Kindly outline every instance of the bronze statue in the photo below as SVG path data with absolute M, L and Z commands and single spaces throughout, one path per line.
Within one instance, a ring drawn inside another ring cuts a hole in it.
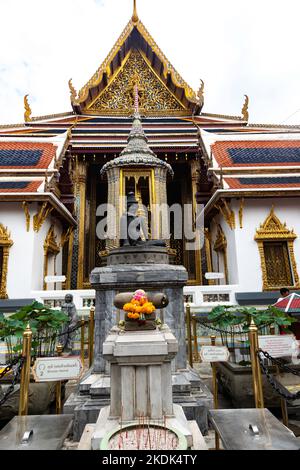
M 62 334 L 65 333 L 64 335 L 60 337 L 60 342 L 63 346 L 64 349 L 72 350 L 72 343 L 76 336 L 76 332 L 67 333 L 68 331 L 73 329 L 77 324 L 79 320 L 77 313 L 76 307 L 73 301 L 73 294 L 66 294 L 64 303 L 61 306 L 61 311 L 65 313 L 68 316 L 69 320 L 63 327 Z
M 127 211 L 122 215 L 120 223 L 120 246 L 140 246 L 138 245 L 147 246 L 160 246 L 165 247 L 166 245 L 163 240 L 149 240 L 148 232 L 148 228 L 144 217 L 137 215 L 138 207 L 138 203 L 133 192 L 130 192 L 127 197 Z

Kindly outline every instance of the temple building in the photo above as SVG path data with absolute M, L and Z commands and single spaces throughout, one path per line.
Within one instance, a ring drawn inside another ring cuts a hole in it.
M 78 93 L 69 80 L 72 111 L 50 116 L 33 117 L 27 94 L 25 98 L 25 123 L 0 127 L 0 298 L 31 297 L 31 292 L 54 288 L 45 283 L 45 275 L 61 274 L 67 277 L 60 289 L 90 289 L 89 276 L 93 268 L 105 265 L 108 251 L 119 243 L 118 237 L 109 243 L 97 237 L 96 228 L 102 216 L 98 215 L 97 208 L 108 201 L 116 203 L 130 191 L 134 191 L 138 200 L 148 208 L 150 218 L 154 216 L 151 206 L 158 200 L 172 204 L 205 205 L 204 244 L 195 250 L 186 250 L 186 239 L 176 239 L 172 233 L 168 245 L 171 262 L 185 266 L 188 271 L 190 288 L 197 287 L 219 284 L 234 286 L 235 293 L 260 292 L 277 289 L 283 286 L 299 288 L 300 242 L 299 195 L 300 191 L 300 126 L 249 124 L 248 95 L 244 97 L 241 113 L 237 117 L 204 112 L 204 84 L 202 80 L 198 92 L 193 91 L 167 59 L 141 21 L 134 6 L 133 15 L 105 60 Z M 139 127 L 153 156 L 153 166 L 132 162 L 126 148 L 130 135 Z M 205 278 L 208 272 L 224 273 L 219 280 Z M 134 104 L 138 104 L 139 116 L 134 118 Z M 157 234 L 149 234 L 154 238 L 161 236 L 158 229 Z

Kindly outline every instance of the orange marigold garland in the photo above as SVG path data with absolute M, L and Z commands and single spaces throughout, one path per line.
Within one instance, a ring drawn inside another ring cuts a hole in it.
M 123 306 L 123 310 L 126 312 L 129 319 L 138 320 L 145 320 L 144 314 L 149 315 L 155 311 L 155 307 L 152 302 L 148 301 L 146 292 L 142 290 L 137 290 L 129 303 L 127 303 Z

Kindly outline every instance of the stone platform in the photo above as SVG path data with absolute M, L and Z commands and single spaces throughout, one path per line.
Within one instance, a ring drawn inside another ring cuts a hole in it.
M 95 374 L 90 370 L 81 381 L 76 392 L 70 395 L 64 406 L 64 413 L 69 414 L 74 414 L 74 424 L 73 428 L 74 440 L 79 441 L 86 425 L 92 423 L 96 423 L 101 409 L 110 405 L 110 391 L 111 377 L 107 374 Z M 213 397 L 209 389 L 199 377 L 199 373 L 189 367 L 172 373 L 172 389 L 173 403 L 181 406 L 187 419 L 196 421 L 202 434 L 206 435 L 208 431 L 208 410 L 213 408 Z

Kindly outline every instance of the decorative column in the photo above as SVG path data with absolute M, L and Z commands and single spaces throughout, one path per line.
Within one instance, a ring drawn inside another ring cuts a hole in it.
M 200 164 L 198 160 L 192 160 L 190 163 L 191 170 L 192 192 L 192 202 L 193 218 L 193 222 L 194 228 L 196 228 L 197 206 L 197 202 L 196 195 L 198 191 L 198 187 L 200 175 Z M 195 263 L 196 279 L 197 283 L 202 284 L 203 280 L 202 279 L 201 251 L 200 244 L 201 240 L 200 233 L 199 229 L 196 229 L 196 241 L 195 239 L 196 244 L 195 259 Z
M 0 224 L 0 250 L 2 247 L 2 266 L 0 266 L 0 271 L 1 275 L 0 280 L 0 299 L 4 299 L 8 298 L 7 291 L 7 282 L 8 268 L 9 248 L 13 245 L 13 241 L 10 238 L 10 234 L 7 228 Z
M 207 268 L 208 272 L 213 272 L 212 260 L 211 247 L 211 234 L 208 227 L 204 229 L 205 241 L 205 249 Z M 214 285 L 216 281 L 212 280 L 208 280 L 208 284 L 210 285 Z
M 87 173 L 86 168 L 86 163 L 76 157 L 75 179 L 74 177 L 76 191 L 75 206 L 75 213 L 78 223 L 77 228 L 74 233 L 73 243 L 72 264 L 71 289 L 83 289 L 84 273 L 84 262 L 85 240 L 85 208 L 86 186 L 86 177 Z
M 108 229 L 115 233 L 115 237 L 106 239 L 106 248 L 108 252 L 115 248 L 119 247 L 120 229 L 119 222 L 121 214 L 120 213 L 120 198 L 123 196 L 120 192 L 120 176 L 122 177 L 119 167 L 113 167 L 108 169 L 107 173 L 108 189 L 108 201 L 107 223 Z

